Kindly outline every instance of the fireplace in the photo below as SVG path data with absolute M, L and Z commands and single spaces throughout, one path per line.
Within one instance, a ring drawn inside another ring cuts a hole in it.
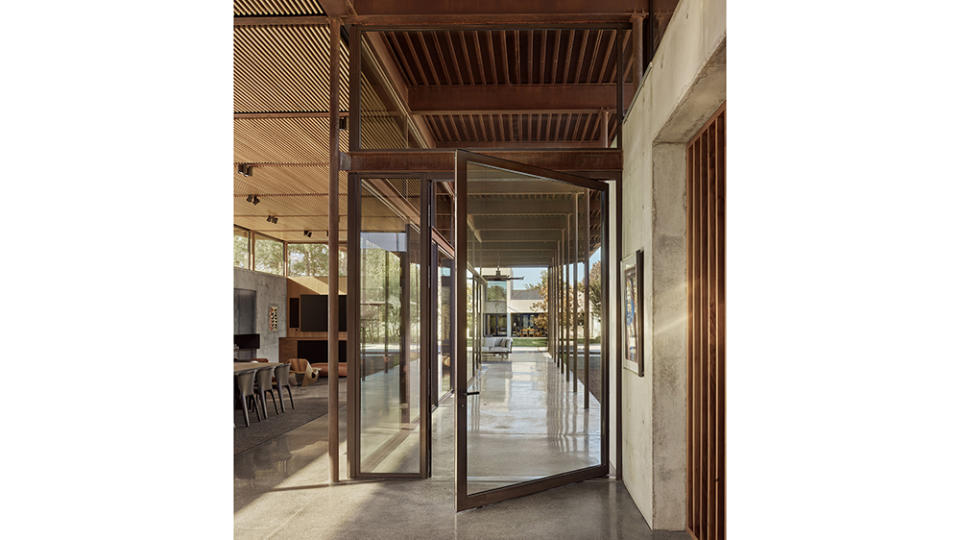
M 312 364 L 319 363 L 328 363 L 328 344 L 327 340 L 307 340 L 301 339 L 297 341 L 297 357 L 305 359 Z M 347 361 L 347 343 L 344 339 L 339 342 L 339 362 L 344 363 Z

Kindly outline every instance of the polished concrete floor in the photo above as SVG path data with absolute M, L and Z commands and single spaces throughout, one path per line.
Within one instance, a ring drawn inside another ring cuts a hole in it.
M 652 534 L 623 486 L 609 478 L 591 480 L 459 513 L 455 512 L 453 399 L 447 398 L 433 414 L 433 475 L 429 480 L 345 481 L 332 487 L 328 485 L 327 420 L 325 416 L 235 457 L 235 536 L 239 538 L 643 538 L 686 538 L 685 533 Z M 477 490 L 542 474 L 553 474 L 555 468 L 599 461 L 599 439 L 591 434 L 599 422 L 599 406 L 586 411 L 574 404 L 583 400 L 544 354 L 516 355 L 516 363 L 485 362 L 478 385 L 482 394 L 470 398 L 471 435 L 479 437 L 467 446 Z M 347 472 L 344 440 L 340 444 L 341 477 Z M 346 433 L 346 406 L 340 403 L 341 435 Z
M 473 388 L 480 394 L 468 397 L 467 418 L 467 493 L 473 493 L 601 464 L 601 405 L 593 396 L 589 396 L 589 408 L 584 408 L 583 383 L 559 370 L 546 353 L 534 350 L 513 352 L 506 361 L 494 357 L 483 363 Z

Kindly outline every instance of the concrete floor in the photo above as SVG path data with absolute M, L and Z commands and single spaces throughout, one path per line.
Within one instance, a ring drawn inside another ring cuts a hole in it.
M 676 539 L 687 538 L 685 533 L 652 533 L 622 485 L 608 478 L 591 480 L 459 513 L 455 512 L 453 399 L 447 398 L 433 414 L 433 477 L 427 480 L 345 481 L 333 487 L 328 486 L 327 420 L 325 416 L 235 457 L 235 538 L 391 538 L 653 538 Z M 480 396 L 470 398 L 469 475 L 480 481 L 469 483 L 471 492 L 542 474 L 553 474 L 557 467 L 584 466 L 599 461 L 599 430 L 599 406 L 584 412 L 581 399 L 544 354 L 516 355 L 516 363 L 485 363 L 479 382 Z M 347 472 L 345 441 L 340 437 L 341 477 Z M 341 434 L 346 435 L 346 406 L 340 403 Z M 511 455 L 521 459 L 505 460 L 507 449 Z

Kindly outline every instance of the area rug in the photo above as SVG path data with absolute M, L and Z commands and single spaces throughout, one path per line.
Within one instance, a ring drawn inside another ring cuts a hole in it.
M 295 409 L 290 407 L 289 397 L 284 389 L 284 402 L 285 412 L 276 415 L 272 399 L 267 395 L 266 401 L 268 417 L 257 422 L 256 413 L 250 412 L 250 426 L 245 428 L 242 412 L 235 407 L 234 414 L 234 454 L 239 454 L 295 429 L 326 414 L 327 408 L 326 385 L 312 385 L 305 387 L 292 387 Z

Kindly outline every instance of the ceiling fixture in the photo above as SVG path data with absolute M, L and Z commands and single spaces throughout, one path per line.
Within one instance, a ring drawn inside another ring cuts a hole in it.
M 266 221 L 274 224 L 278 223 L 278 219 L 276 216 L 268 215 L 266 219 Z
M 253 175 L 252 170 L 253 166 L 248 164 L 244 164 L 240 163 L 238 167 L 238 173 L 246 177 L 252 177 Z
M 312 232 L 308 230 L 304 230 L 303 235 L 306 237 L 312 237 Z
M 500 255 L 498 252 L 498 265 L 495 274 L 489 275 L 483 275 L 482 277 L 488 281 L 499 281 L 522 280 L 524 277 L 512 277 L 501 273 L 500 264 Z
M 259 204 L 260 200 L 258 196 L 251 194 L 247 197 L 246 201 L 255 205 Z
M 522 280 L 524 277 L 512 277 L 501 273 L 501 269 L 497 268 L 496 273 L 491 275 L 483 275 L 483 278 L 489 281 L 499 281 Z

